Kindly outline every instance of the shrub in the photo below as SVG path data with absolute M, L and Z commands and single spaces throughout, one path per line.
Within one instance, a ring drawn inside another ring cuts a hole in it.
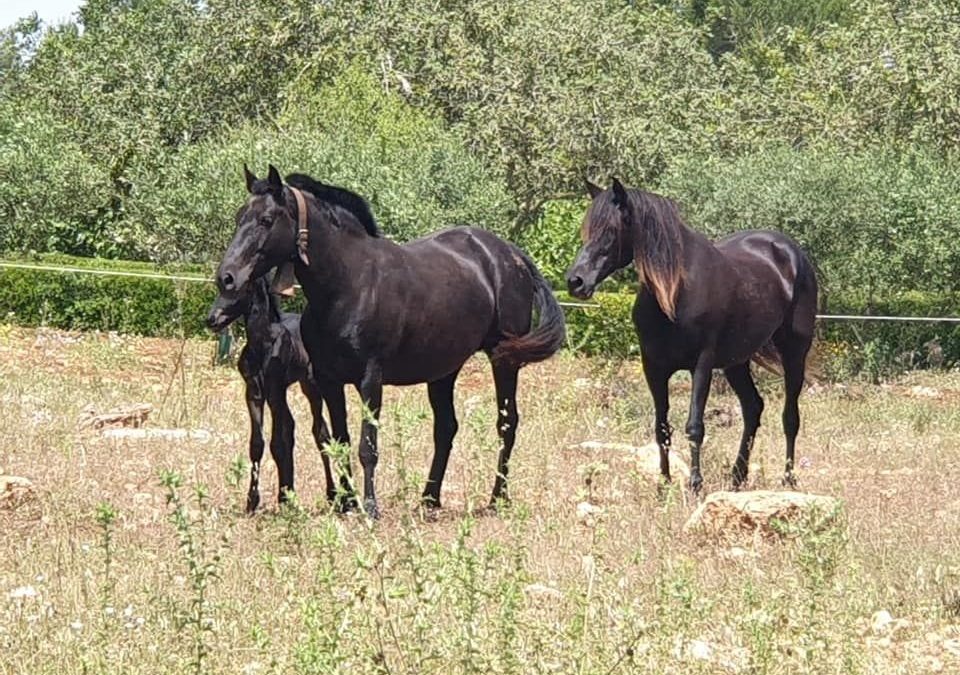
M 918 147 L 904 151 L 891 146 L 848 153 L 838 147 L 821 147 L 800 151 L 777 147 L 727 162 L 692 158 L 674 167 L 661 183 L 660 191 L 678 200 L 691 227 L 715 237 L 745 228 L 778 230 L 792 235 L 810 254 L 818 268 L 821 288 L 826 296 L 858 290 L 867 303 L 894 296 L 906 288 L 939 293 L 956 291 L 960 272 L 960 250 L 948 243 L 960 237 L 960 164 Z
M 65 329 L 115 331 L 154 336 L 207 336 L 204 320 L 216 293 L 213 284 L 134 277 L 103 276 L 68 272 L 0 268 L 0 318 L 27 326 L 45 325 Z M 919 322 L 878 322 L 830 320 L 819 323 L 820 356 L 825 357 L 827 373 L 841 378 L 865 371 L 875 379 L 904 368 L 947 366 L 960 363 L 960 324 Z M 618 291 L 597 293 L 589 303 L 583 303 L 561 292 L 556 295 L 565 306 L 569 348 L 580 354 L 630 359 L 639 355 L 639 343 L 631 316 L 636 290 L 626 283 Z M 960 316 L 960 293 L 929 294 L 910 292 L 871 302 L 859 294 L 830 295 L 824 309 L 827 313 L 905 316 Z M 22 260 L 28 263 L 111 271 L 183 275 L 200 279 L 211 276 L 207 267 L 186 265 L 159 267 L 151 264 L 79 258 L 61 255 L 44 255 Z M 288 311 L 302 311 L 305 299 L 299 294 L 287 303 Z
M 205 331 L 204 320 L 215 295 L 213 284 L 183 281 L 21 269 L 0 268 L 0 317 L 27 326 L 43 325 L 72 330 L 98 330 L 158 336 L 198 335 Z M 63 256 L 43 256 L 30 262 L 107 270 L 137 272 L 160 271 L 154 266 L 145 264 L 96 262 Z M 196 268 L 166 268 L 165 273 L 196 273 Z

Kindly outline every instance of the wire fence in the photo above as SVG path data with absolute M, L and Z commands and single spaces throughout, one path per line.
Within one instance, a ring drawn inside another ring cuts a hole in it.
M 65 266 L 5 261 L 0 261 L 0 269 L 14 269 L 71 274 L 86 274 L 104 276 L 138 278 L 213 284 L 212 279 L 206 277 L 186 275 L 166 274 L 159 272 L 141 272 L 122 270 L 110 270 Z M 960 317 L 895 316 L 842 314 L 816 314 L 817 320 L 916 322 L 947 323 L 960 323 Z M 600 308 L 598 303 L 561 301 L 557 304 L 563 307 L 586 310 Z

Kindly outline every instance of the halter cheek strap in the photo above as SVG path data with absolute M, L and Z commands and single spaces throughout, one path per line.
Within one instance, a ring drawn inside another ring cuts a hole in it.
M 309 265 L 309 259 L 307 254 L 308 242 L 308 231 L 307 224 L 308 212 L 305 198 L 302 192 L 298 188 L 289 187 L 297 202 L 298 216 L 297 247 L 299 256 L 304 263 Z
M 308 230 L 307 226 L 308 212 L 305 197 L 300 190 L 288 186 L 296 200 L 298 212 L 297 253 L 304 264 L 309 265 L 309 260 L 307 252 L 308 242 Z M 281 264 L 277 269 L 272 286 L 274 292 L 286 297 L 292 297 L 294 293 L 295 276 L 294 261 L 291 259 Z

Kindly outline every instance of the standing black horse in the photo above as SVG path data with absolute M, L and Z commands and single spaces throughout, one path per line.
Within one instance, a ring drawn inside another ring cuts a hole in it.
M 294 488 L 294 421 L 287 402 L 286 392 L 290 385 L 297 381 L 310 404 L 313 420 L 312 433 L 322 454 L 328 500 L 335 501 L 336 491 L 330 461 L 325 448 L 330 436 L 322 416 L 324 399 L 331 412 L 331 422 L 341 435 L 346 433 L 346 413 L 342 386 L 322 388 L 312 378 L 309 360 L 301 338 L 301 315 L 281 312 L 265 278 L 259 278 L 243 291 L 228 298 L 221 294 L 215 301 L 208 319 L 209 328 L 220 331 L 240 316 L 244 316 L 247 342 L 239 357 L 238 368 L 246 384 L 246 398 L 251 424 L 249 455 L 251 462 L 251 477 L 246 511 L 253 514 L 260 502 L 259 482 L 260 466 L 264 450 L 263 423 L 264 401 L 269 405 L 272 421 L 270 450 L 278 469 L 279 484 L 278 499 L 283 502 Z M 350 489 L 349 476 L 342 476 L 342 488 Z
M 515 395 L 520 366 L 546 359 L 560 348 L 565 338 L 564 316 L 545 280 L 523 251 L 482 229 L 463 227 L 445 230 L 401 246 L 382 237 L 364 199 L 348 190 L 320 183 L 304 175 L 288 175 L 286 186 L 272 165 L 266 180 L 259 180 L 245 169 L 249 199 L 237 214 L 237 231 L 221 263 L 216 280 L 226 298 L 242 292 L 254 280 L 278 265 L 280 278 L 288 278 L 291 265 L 310 303 L 300 329 L 317 377 L 336 384 L 355 384 L 367 409 L 362 426 L 360 459 L 364 472 L 364 507 L 374 517 L 378 512 L 373 479 L 378 458 L 377 431 L 383 385 L 427 383 L 434 416 L 435 451 L 423 497 L 425 505 L 439 506 L 441 486 L 457 426 L 453 403 L 454 383 L 464 362 L 477 351 L 486 351 L 492 362 L 498 410 L 497 429 L 502 442 L 491 502 L 507 497 L 505 486 L 518 420 Z M 539 325 L 531 330 L 533 309 L 539 312 Z
M 691 370 L 693 384 L 686 433 L 691 445 L 690 487 L 696 492 L 701 488 L 700 450 L 704 436 L 703 416 L 714 368 L 721 368 L 739 399 L 745 425 L 733 473 L 734 487 L 742 486 L 747 477 L 749 457 L 764 405 L 750 373 L 750 361 L 778 362 L 783 371 L 786 394 L 783 417 L 786 446 L 785 484 L 796 485 L 793 473 L 795 442 L 800 423 L 798 401 L 804 379 L 806 357 L 813 339 L 818 290 L 814 269 L 804 252 L 788 236 L 770 231 L 742 231 L 713 243 L 684 224 L 675 203 L 663 196 L 625 187 L 615 178 L 609 191 L 587 183 L 592 200 L 581 230 L 584 244 L 566 277 L 571 295 L 588 299 L 602 279 L 634 262 L 641 282 L 632 315 L 640 341 L 644 373 L 655 404 L 655 430 L 663 478 L 670 481 L 668 457 L 672 431 L 668 422 L 668 379 L 679 369 Z

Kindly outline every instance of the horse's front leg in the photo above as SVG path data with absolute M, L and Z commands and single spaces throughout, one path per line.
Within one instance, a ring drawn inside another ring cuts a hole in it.
M 670 374 L 658 370 L 645 358 L 643 364 L 644 374 L 655 406 L 655 436 L 660 456 L 660 470 L 664 484 L 671 482 L 669 459 L 669 453 L 671 444 L 672 430 L 668 420 L 669 408 L 669 397 L 668 386 Z
M 685 431 L 690 444 L 691 465 L 690 480 L 690 488 L 695 494 L 699 494 L 703 482 L 700 464 L 700 453 L 705 433 L 703 417 L 710 388 L 714 361 L 713 353 L 705 351 L 700 354 L 692 374 L 693 380 L 689 413 Z
M 363 409 L 359 455 L 364 474 L 364 509 L 371 518 L 379 518 L 379 511 L 375 493 L 374 478 L 378 457 L 377 437 L 383 384 L 380 364 L 372 360 L 367 363 L 359 388 Z

